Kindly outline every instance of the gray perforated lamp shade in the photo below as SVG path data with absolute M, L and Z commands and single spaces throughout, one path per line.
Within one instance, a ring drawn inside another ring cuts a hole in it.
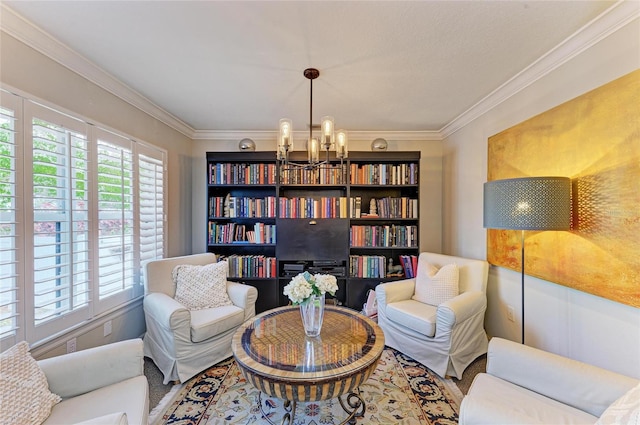
M 525 177 L 490 181 L 484 184 L 484 227 L 492 229 L 533 230 L 569 230 L 571 222 L 571 180 L 567 177 Z

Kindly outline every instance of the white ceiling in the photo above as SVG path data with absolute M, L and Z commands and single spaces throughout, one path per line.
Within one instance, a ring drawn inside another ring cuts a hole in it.
M 293 118 L 295 130 L 305 131 L 309 118 L 309 81 L 302 76 L 305 67 L 319 68 L 320 76 L 313 84 L 314 124 L 324 115 L 334 115 L 337 128 L 366 131 L 439 131 L 615 4 L 609 1 L 301 1 L 5 1 L 1 2 L 171 115 L 192 131 L 274 131 L 281 117 Z

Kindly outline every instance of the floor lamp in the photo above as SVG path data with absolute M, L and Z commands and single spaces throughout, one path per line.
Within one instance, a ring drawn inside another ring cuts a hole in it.
M 524 312 L 525 306 L 524 295 L 525 257 L 524 231 L 529 230 L 543 231 L 550 230 L 570 230 L 571 218 L 571 179 L 566 177 L 526 177 L 491 181 L 484 184 L 484 195 L 483 222 L 485 228 L 496 229 L 521 230 L 521 299 L 522 329 L 522 344 L 524 344 L 525 335 Z

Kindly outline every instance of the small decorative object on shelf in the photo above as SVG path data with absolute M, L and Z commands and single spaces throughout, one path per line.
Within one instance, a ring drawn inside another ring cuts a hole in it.
M 404 274 L 402 272 L 403 270 L 403 266 L 401 265 L 394 265 L 393 263 L 393 259 L 389 257 L 388 261 L 387 276 L 390 277 L 397 276 L 395 277 L 400 277 Z
M 306 335 L 310 337 L 316 337 L 320 335 L 324 313 L 325 301 L 325 294 L 328 293 L 333 296 L 338 289 L 336 277 L 328 274 L 318 274 L 312 275 L 306 271 L 294 277 L 289 284 L 285 286 L 283 291 L 284 295 L 288 296 L 292 303 L 300 306 L 301 317 Z

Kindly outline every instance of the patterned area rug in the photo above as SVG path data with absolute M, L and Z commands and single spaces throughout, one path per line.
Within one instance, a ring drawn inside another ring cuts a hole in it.
M 423 365 L 392 349 L 386 347 L 372 377 L 360 387 L 360 394 L 366 405 L 364 417 L 358 419 L 358 424 L 457 424 L 460 401 L 463 395 L 452 380 L 440 378 Z M 230 358 L 212 367 L 186 383 L 167 405 L 166 409 L 160 405 L 160 411 L 151 414 L 151 425 L 178 424 L 182 425 L 263 424 L 270 423 L 263 417 L 258 404 L 258 391 L 244 379 L 234 360 Z M 337 399 L 318 402 L 298 403 L 292 425 L 336 425 L 341 423 L 347 416 Z M 264 412 L 273 423 L 280 423 L 284 414 L 283 400 L 262 395 L 262 400 Z

